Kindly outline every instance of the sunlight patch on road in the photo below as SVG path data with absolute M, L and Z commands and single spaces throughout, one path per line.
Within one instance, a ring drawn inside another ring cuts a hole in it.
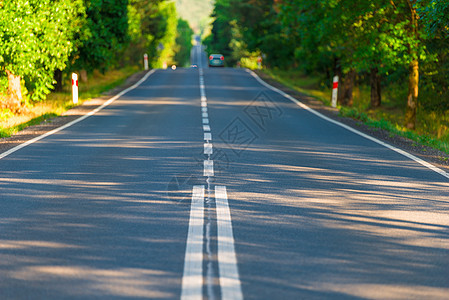
M 157 270 L 152 270 L 137 268 L 124 268 L 110 269 L 79 266 L 62 266 L 45 265 L 41 266 L 36 266 L 26 267 L 15 271 L 11 271 L 11 278 L 26 281 L 40 282 L 51 289 L 63 289 L 68 294 L 87 297 L 94 296 L 99 296 L 103 297 L 110 296 L 118 297 L 169 298 L 175 297 L 175 295 L 162 291 L 158 291 L 158 287 L 162 282 L 174 285 L 178 284 L 177 280 L 168 277 L 169 273 Z M 78 280 L 78 284 L 73 284 L 73 280 Z M 64 283 L 67 279 L 67 285 Z

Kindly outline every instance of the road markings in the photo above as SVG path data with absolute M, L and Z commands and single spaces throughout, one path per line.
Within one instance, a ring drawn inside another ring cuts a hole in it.
M 243 298 L 240 281 L 238 273 L 233 234 L 230 211 L 227 198 L 226 186 L 216 186 L 215 191 L 217 222 L 218 246 L 218 251 L 219 279 L 221 291 L 221 299 L 239 300 Z M 205 202 L 208 208 L 207 219 L 205 223 L 206 232 L 205 235 L 206 245 L 205 249 L 206 253 L 205 262 L 206 267 L 205 284 L 206 297 L 209 299 L 215 299 L 213 288 L 213 282 L 214 274 L 212 260 L 213 258 L 210 246 L 211 236 L 211 222 L 210 177 L 214 176 L 214 162 L 209 158 L 213 153 L 213 144 L 210 142 L 212 138 L 207 109 L 207 100 L 204 83 L 203 70 L 200 68 L 200 87 L 202 114 L 202 119 L 204 135 L 204 140 L 208 143 L 204 143 L 204 154 L 208 155 L 208 159 L 204 161 L 204 169 L 203 174 L 206 178 L 207 186 L 207 197 Z M 194 285 L 195 292 L 190 294 L 193 298 L 202 299 L 202 293 L 198 286 Z M 184 278 L 183 280 L 183 296 L 184 294 Z M 204 198 L 204 185 L 203 188 L 203 200 Z M 202 253 L 200 258 L 203 259 Z
M 237 261 L 235 252 L 233 232 L 230 212 L 226 188 L 225 186 L 216 186 L 215 191 L 217 222 L 218 246 L 219 281 L 221 289 L 222 299 L 238 300 L 243 298 L 237 265 Z
M 208 143 L 204 144 L 204 154 L 208 155 L 212 155 L 213 153 L 213 148 L 211 143 Z
M 157 70 L 153 69 L 145 74 L 146 75 L 136 83 L 130 87 L 122 91 L 104 103 L 100 106 L 86 114 L 62 126 L 55 129 L 44 134 L 34 138 L 11 149 L 5 152 L 0 154 L 0 160 L 15 152 L 38 141 L 61 131 L 84 120 L 85 119 L 97 113 L 106 107 L 111 104 L 119 98 L 140 85 L 151 75 Z
M 270 85 L 261 79 L 253 71 L 247 70 L 257 81 L 269 89 L 276 92 L 281 95 L 295 103 L 302 108 L 329 122 L 339 126 L 356 134 L 374 142 L 398 153 L 412 160 L 433 171 L 449 179 L 449 173 L 405 151 L 388 144 L 373 137 L 363 133 L 351 127 L 332 119 L 327 117 L 320 113 L 309 107 L 303 103 L 284 92 Z
M 204 140 L 209 141 L 213 140 L 212 139 L 211 133 L 209 132 L 204 132 Z
M 214 176 L 213 160 L 204 160 L 204 171 L 203 173 L 205 177 L 210 177 Z
M 204 218 L 204 198 L 205 188 L 202 184 L 201 186 L 194 186 L 193 189 L 190 216 L 189 227 L 184 265 L 184 270 L 182 280 L 182 285 L 181 300 L 189 300 L 202 299 L 203 277 L 203 250 Z

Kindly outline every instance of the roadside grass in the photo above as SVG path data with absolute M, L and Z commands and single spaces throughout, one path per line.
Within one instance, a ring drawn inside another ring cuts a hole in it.
M 354 88 L 354 103 L 352 107 L 338 106 L 339 110 L 341 116 L 348 117 L 359 120 L 370 127 L 377 128 L 389 131 L 392 137 L 396 135 L 410 139 L 420 145 L 432 147 L 449 154 L 449 112 L 426 111 L 426 110 L 419 108 L 417 114 L 417 130 L 413 131 L 409 130 L 403 126 L 404 122 L 405 101 L 407 90 L 407 83 L 391 83 L 388 87 L 384 87 L 382 91 L 382 107 L 374 109 L 370 108 L 370 86 L 362 85 Z M 264 69 L 263 72 L 275 80 L 290 88 L 321 101 L 325 105 L 330 106 L 331 90 L 319 77 L 306 75 L 300 71 L 292 70 Z M 420 97 L 426 97 L 426 95 L 420 95 Z
M 101 94 L 118 86 L 124 83 L 129 76 L 139 71 L 137 67 L 126 67 L 121 69 L 108 71 L 105 75 L 96 71 L 88 77 L 87 83 L 79 82 L 79 101 L 77 105 L 73 104 L 71 90 L 71 78 L 64 79 L 63 91 L 58 93 L 54 92 L 48 95 L 46 100 L 30 104 L 27 110 L 20 114 L 14 114 L 7 110 L 0 110 L 0 138 L 9 137 L 30 126 L 39 124 L 43 122 L 61 115 L 68 110 L 83 103 L 87 100 L 101 96 Z

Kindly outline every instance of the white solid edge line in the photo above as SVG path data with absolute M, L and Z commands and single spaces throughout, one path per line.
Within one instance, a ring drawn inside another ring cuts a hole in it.
M 150 71 L 142 78 L 136 83 L 130 87 L 124 90 L 108 100 L 100 106 L 84 115 L 62 126 L 48 132 L 25 142 L 5 152 L 0 154 L 0 160 L 15 152 L 40 140 L 63 130 L 75 124 L 80 122 L 89 117 L 95 114 L 128 92 L 136 88 L 141 84 L 152 74 L 157 70 L 154 69 Z
M 327 117 L 320 113 L 309 107 L 303 103 L 284 92 L 270 85 L 264 81 L 256 74 L 252 71 L 247 69 L 245 70 L 252 75 L 257 81 L 266 87 L 280 94 L 295 103 L 302 108 L 329 122 L 330 122 L 348 130 L 361 136 L 376 143 L 381 145 L 402 155 L 414 161 L 447 178 L 449 178 L 449 173 L 405 151 L 388 144 L 373 137 L 363 133 L 349 126 Z
M 182 282 L 181 300 L 191 300 L 202 299 L 203 279 L 203 238 L 204 230 L 203 226 L 204 218 L 204 198 L 205 188 L 203 184 L 199 186 L 193 186 L 192 198 L 188 233 Z
M 227 194 L 225 186 L 215 186 L 215 193 L 216 202 L 217 224 L 218 254 L 219 276 L 219 280 L 221 289 L 222 299 L 238 300 L 243 299 L 237 264 L 237 260 L 235 251 L 232 224 Z

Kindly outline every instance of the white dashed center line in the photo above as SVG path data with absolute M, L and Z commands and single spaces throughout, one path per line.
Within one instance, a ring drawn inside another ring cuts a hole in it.
M 204 176 L 206 177 L 210 177 L 214 176 L 213 160 L 204 160 Z
M 207 143 L 205 144 L 204 145 L 204 154 L 207 155 L 211 155 L 213 154 L 213 150 L 212 145 L 211 143 Z
M 203 299 L 203 284 L 205 284 L 206 297 L 211 300 L 215 300 L 214 289 L 214 279 L 213 254 L 210 246 L 212 218 L 211 211 L 213 202 L 211 200 L 211 179 L 214 175 L 214 162 L 211 158 L 213 151 L 211 128 L 209 124 L 209 118 L 205 88 L 204 73 L 200 62 L 199 74 L 202 120 L 204 139 L 204 154 L 208 158 L 204 160 L 203 171 L 203 176 L 206 177 L 207 188 L 203 185 L 193 187 L 193 191 L 185 260 L 181 299 Z M 218 255 L 219 280 L 221 292 L 221 299 L 239 300 L 243 299 L 237 265 L 232 225 L 227 193 L 225 186 L 215 186 L 215 197 L 217 221 Z M 204 202 L 207 204 L 206 222 L 204 224 L 205 214 Z M 206 269 L 203 273 L 203 264 Z M 205 257 L 203 251 L 207 252 Z M 198 56 L 200 50 L 198 46 Z

